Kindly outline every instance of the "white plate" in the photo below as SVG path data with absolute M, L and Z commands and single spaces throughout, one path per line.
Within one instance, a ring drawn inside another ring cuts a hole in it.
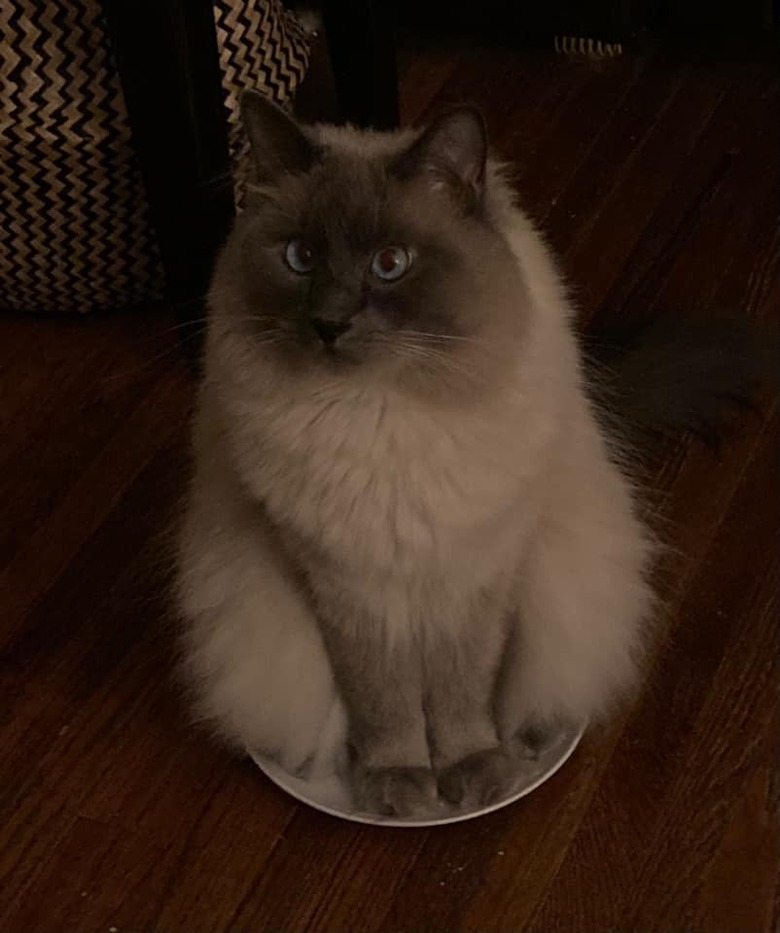
M 249 753 L 262 772 L 276 785 L 299 801 L 327 814 L 350 821 L 364 824 L 411 828 L 435 826 L 465 821 L 501 809 L 529 794 L 556 773 L 574 752 L 585 730 L 583 724 L 562 730 L 534 761 L 523 761 L 514 785 L 503 799 L 491 805 L 467 811 L 456 810 L 442 803 L 438 810 L 425 819 L 387 817 L 361 812 L 355 809 L 345 782 L 335 775 L 314 781 L 293 777 L 274 762 L 257 754 Z

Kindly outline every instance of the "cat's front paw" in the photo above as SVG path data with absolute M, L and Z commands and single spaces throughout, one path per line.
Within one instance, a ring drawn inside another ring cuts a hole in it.
M 557 735 L 552 727 L 539 724 L 531 723 L 518 730 L 514 737 L 513 749 L 519 758 L 532 761 L 538 760 L 539 756 L 551 745 Z
M 435 808 L 437 800 L 437 789 L 435 776 L 431 770 L 426 768 L 396 767 L 370 768 L 363 767 L 356 770 L 353 780 L 356 802 L 360 810 L 385 816 L 410 817 L 419 817 L 427 815 Z
M 499 747 L 470 755 L 440 773 L 438 777 L 438 788 L 440 796 L 446 801 L 463 809 L 471 809 L 497 803 L 508 791 L 515 775 L 512 762 L 503 749 Z

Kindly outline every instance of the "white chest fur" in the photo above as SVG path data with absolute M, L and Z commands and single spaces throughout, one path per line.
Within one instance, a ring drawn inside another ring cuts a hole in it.
M 429 580 L 466 571 L 476 582 L 499 570 L 522 537 L 522 529 L 534 516 L 533 486 L 540 473 L 551 429 L 548 419 L 530 412 L 528 403 L 518 392 L 467 412 L 429 409 L 402 396 L 342 388 L 264 402 L 261 410 L 243 401 L 231 414 L 231 438 L 241 477 L 266 504 L 272 516 L 331 561 L 358 576 L 408 578 L 423 575 Z

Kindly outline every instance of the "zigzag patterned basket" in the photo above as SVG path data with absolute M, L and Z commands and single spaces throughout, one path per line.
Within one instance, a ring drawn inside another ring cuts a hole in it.
M 121 88 L 99 0 L 0 0 L 0 310 L 74 313 L 132 306 L 160 298 L 164 281 Z M 277 0 L 214 0 L 214 14 L 237 192 L 246 173 L 246 154 L 238 121 L 238 92 L 253 85 L 283 105 L 290 100 L 308 67 L 309 39 L 301 25 Z

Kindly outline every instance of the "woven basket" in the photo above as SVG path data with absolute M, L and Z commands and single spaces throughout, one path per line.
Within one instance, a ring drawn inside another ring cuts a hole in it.
M 158 299 L 163 293 L 164 279 L 121 88 L 99 0 L 0 0 L 0 310 L 74 313 L 130 306 Z M 214 15 L 231 152 L 238 192 L 245 174 L 247 159 L 238 120 L 238 94 L 244 87 L 255 86 L 283 105 L 291 99 L 308 66 L 309 40 L 302 26 L 277 0 L 214 0 Z

